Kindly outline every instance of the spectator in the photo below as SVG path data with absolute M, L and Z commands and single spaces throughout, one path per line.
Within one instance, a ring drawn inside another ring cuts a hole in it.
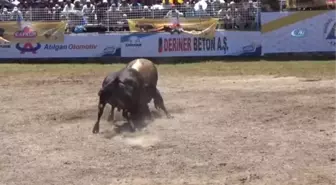
M 62 12 L 62 14 L 66 16 L 67 18 L 69 14 L 74 11 L 75 5 L 70 1 L 72 0 L 66 0 L 66 3 Z
M 108 12 L 109 24 L 110 26 L 114 26 L 117 25 L 117 21 L 120 19 L 122 14 L 121 13 L 117 8 L 116 4 L 113 3 L 109 9 Z
M 95 6 L 92 5 L 90 1 L 91 0 L 86 0 L 86 4 L 84 5 L 82 9 L 83 15 L 87 21 L 87 22 L 92 23 L 93 23 L 93 21 L 95 17 Z
M 258 14 L 258 9 L 256 8 L 258 8 L 254 2 L 250 0 L 249 3 L 249 7 L 247 9 L 247 13 L 248 11 L 247 16 L 248 14 L 247 21 L 248 19 L 249 28 L 252 29 L 256 28 L 257 24 L 256 26 Z
M 138 10 L 142 9 L 142 5 L 137 1 L 139 0 L 132 0 L 132 3 L 130 5 L 131 9 L 134 10 Z
M 195 16 L 195 13 L 193 8 L 191 4 L 190 5 L 188 1 L 185 6 L 185 16 L 186 18 L 190 18 Z
M 238 9 L 234 1 L 231 1 L 228 5 L 229 7 L 227 13 L 228 11 L 228 15 L 230 19 L 230 25 L 231 25 L 230 29 L 238 29 L 239 27 L 238 25 L 240 21 L 240 14 Z
M 280 10 L 280 6 L 278 5 L 281 4 L 277 1 L 271 0 L 260 0 L 262 3 L 262 7 L 263 11 L 271 11 Z M 288 2 L 292 2 L 294 1 L 290 1 Z M 309 2 L 308 0 L 307 2 Z
M 123 14 L 121 20 L 120 18 L 118 22 L 117 20 L 118 27 L 119 29 L 117 30 L 121 31 L 124 31 L 128 24 L 127 19 L 127 15 L 125 14 Z
M 153 18 L 152 13 L 150 8 L 149 10 L 149 7 L 145 5 L 143 9 L 142 11 L 141 9 L 141 17 L 144 18 L 148 18 L 146 19 L 150 18 Z
M 228 7 L 226 3 L 225 2 L 220 4 L 220 10 L 218 12 L 218 17 L 220 18 L 219 23 L 219 28 L 223 29 L 227 29 L 231 28 L 229 26 L 231 22 L 231 17 L 229 15 Z
M 52 15 L 51 19 L 53 20 L 57 20 L 56 17 L 56 7 L 52 7 L 51 12 L 51 17 Z
M 9 21 L 11 16 L 11 14 L 8 10 L 7 8 L 3 8 L 3 10 L 0 15 L 0 20 L 3 21 Z
M 183 14 L 183 13 L 178 10 L 177 9 L 175 5 L 173 3 L 172 5 L 172 9 L 168 11 L 168 12 L 165 17 L 166 18 L 177 17 L 177 18 L 184 15 Z
M 20 10 L 19 11 L 17 7 L 14 7 L 11 13 L 10 12 L 11 18 L 9 18 L 13 21 L 19 21 L 23 20 L 22 12 Z
M 81 5 L 84 6 L 86 4 L 88 0 L 79 0 Z M 90 0 L 89 0 L 90 4 L 92 4 Z
M 56 7 L 56 4 L 58 4 L 59 5 L 62 11 L 61 12 L 63 11 L 64 7 L 65 7 L 64 2 L 63 0 L 58 0 L 58 3 L 56 3 L 55 5 Z
M 195 9 L 195 16 L 198 17 L 204 17 L 210 15 L 204 10 L 207 8 L 207 4 L 204 0 L 200 0 L 197 4 L 196 2 L 194 9 Z
M 128 18 L 140 18 L 141 16 L 142 9 L 143 9 L 141 4 L 137 2 L 139 0 L 130 0 L 133 1 L 129 4 L 130 10 L 130 11 L 127 15 Z
M 210 7 L 207 9 L 209 9 L 212 14 L 213 12 L 212 16 L 216 16 L 224 3 L 225 4 L 227 3 L 223 0 L 216 0 L 212 2 Z
M 152 11 L 153 10 L 163 10 L 164 8 L 162 3 L 160 3 L 160 0 L 159 0 L 155 2 L 157 3 L 151 6 Z
M 108 5 L 108 1 L 106 0 L 99 0 L 96 6 L 97 6 L 96 10 L 97 14 L 97 18 L 98 24 L 102 24 L 103 22 L 105 25 L 104 19 L 107 19 L 105 18 L 107 15 Z
M 118 10 L 123 12 L 127 14 L 128 13 L 130 12 L 130 6 L 127 2 L 126 0 L 122 0 L 118 7 Z
M 26 1 L 24 1 L 23 4 L 22 3 L 20 9 L 23 14 L 23 17 L 25 21 L 31 20 L 32 16 L 33 16 L 32 11 L 32 7 L 30 6 L 33 6 Z
M 53 9 L 48 9 L 50 8 L 46 6 L 43 10 L 42 18 L 45 20 L 52 20 L 52 11 L 51 10 Z
M 82 13 L 82 8 L 83 10 L 82 5 L 82 3 L 81 5 L 80 0 L 75 0 L 74 3 L 74 9 L 75 13 L 81 12 Z M 82 15 L 84 14 L 76 14 L 78 15 Z
M 102 24 L 123 29 L 127 24 L 126 19 L 141 18 L 178 18 L 182 16 L 187 18 L 198 17 L 219 17 L 221 28 L 232 29 L 255 29 L 257 26 L 258 7 L 261 6 L 254 0 L 231 0 L 228 3 L 223 0 L 141 0 L 66 0 L 65 4 L 62 0 L 9 0 L 17 6 L 13 9 L 3 8 L 0 12 L 0 21 L 20 20 L 23 18 L 28 21 L 47 20 L 59 20 L 65 17 L 70 25 L 76 26 L 84 21 L 93 24 Z
M 217 13 L 218 17 L 220 18 L 226 15 L 227 14 L 227 10 L 228 8 L 226 3 L 225 2 L 223 3 L 217 4 L 219 5 L 219 9 Z
M 55 5 L 52 10 L 53 21 L 54 20 L 60 20 L 60 15 L 62 11 L 62 7 L 58 4 L 55 4 Z

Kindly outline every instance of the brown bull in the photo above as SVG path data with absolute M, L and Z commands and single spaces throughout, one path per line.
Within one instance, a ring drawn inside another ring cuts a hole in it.
M 132 131 L 136 130 L 134 123 L 141 115 L 150 115 L 148 107 L 147 99 L 147 94 L 143 77 L 139 72 L 134 69 L 126 67 L 117 72 L 109 74 L 104 80 L 103 85 L 98 94 L 99 98 L 98 107 L 98 112 L 97 119 L 92 131 L 94 133 L 99 133 L 99 124 L 105 105 L 108 103 L 112 105 L 112 111 L 116 108 L 123 110 L 123 115 L 128 121 L 131 127 Z
M 157 88 L 158 76 L 158 72 L 156 67 L 153 62 L 147 59 L 141 58 L 132 61 L 125 67 L 128 68 L 132 68 L 139 72 L 143 77 L 147 93 L 147 98 L 146 102 L 149 103 L 153 98 L 154 100 L 154 104 L 156 109 L 160 108 L 164 111 L 168 119 L 172 117 L 168 112 L 165 107 L 163 99 L 158 89 Z
M 142 58 L 138 59 L 136 59 L 131 61 L 126 67 L 128 68 L 132 68 L 136 70 L 143 76 L 145 85 L 157 87 L 158 76 L 158 72 L 156 67 L 153 62 L 150 61 L 150 60 Z
M 161 94 L 157 88 L 158 76 L 158 72 L 156 67 L 153 62 L 147 59 L 141 58 L 133 60 L 128 64 L 127 64 L 126 68 L 131 68 L 139 72 L 142 76 L 143 77 L 146 91 L 146 96 L 144 102 L 145 102 L 149 103 L 153 98 L 154 100 L 154 105 L 156 109 L 162 109 L 165 113 L 167 117 L 168 118 L 172 118 L 172 117 L 168 112 L 165 107 L 163 99 L 161 95 Z M 111 110 L 108 120 L 113 120 L 114 118 L 114 106 Z M 150 117 L 152 116 L 148 115 L 146 115 Z

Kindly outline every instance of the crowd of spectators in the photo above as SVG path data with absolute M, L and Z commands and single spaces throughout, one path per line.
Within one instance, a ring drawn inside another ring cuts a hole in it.
M 0 21 L 6 21 L 22 19 L 32 21 L 68 20 L 71 26 L 91 24 L 95 25 L 99 24 L 108 26 L 113 30 L 118 30 L 127 29 L 127 19 L 142 18 L 160 18 L 183 17 L 187 18 L 204 17 L 213 17 L 220 18 L 219 28 L 244 30 L 249 29 L 257 29 L 258 25 L 258 15 L 260 3 L 255 0 L 196 0 L 185 0 L 181 3 L 182 0 L 175 1 L 172 3 L 159 0 L 152 2 L 153 0 L 129 0 L 16 0 L 0 4 Z M 0 0 L 3 2 L 9 0 Z

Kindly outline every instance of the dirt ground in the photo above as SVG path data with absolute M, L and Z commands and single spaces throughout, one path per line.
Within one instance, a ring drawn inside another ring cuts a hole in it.
M 158 117 L 137 133 L 128 133 L 126 128 L 117 133 L 112 124 L 106 121 L 110 107 L 105 109 L 99 134 L 91 134 L 97 113 L 98 91 L 105 73 L 97 76 L 67 77 L 53 77 L 49 78 L 13 76 L 0 82 L 0 121 L 0 185 L 11 185 L 15 184 L 26 185 L 66 185 L 70 184 L 83 185 L 133 184 L 140 185 L 189 185 L 214 184 L 223 185 L 240 184 L 277 185 L 302 184 L 321 185 L 334 184 L 336 176 L 335 167 L 335 86 L 335 79 L 313 81 L 294 77 L 251 76 L 203 77 L 184 77 L 160 76 L 158 88 L 162 91 L 166 106 L 175 118 L 167 119 L 162 112 L 155 111 L 152 101 L 149 107 Z M 123 122 L 121 116 L 117 113 L 118 124 Z

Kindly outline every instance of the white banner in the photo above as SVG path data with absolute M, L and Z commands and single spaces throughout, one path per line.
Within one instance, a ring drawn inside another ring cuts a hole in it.
M 268 12 L 262 13 L 261 22 L 262 20 L 262 38 L 263 54 L 276 53 L 285 53 L 308 52 L 335 52 L 336 46 L 335 28 L 336 24 L 335 17 L 336 11 L 332 10 L 333 11 L 313 11 L 291 12 L 283 13 L 285 12 Z
M 120 44 L 121 34 L 78 34 L 76 35 L 66 35 L 65 40 L 63 44 L 52 44 L 30 43 L 25 43 L 21 44 L 17 43 L 12 43 L 8 44 L 4 43 L 0 43 L 0 58 L 83 58 L 111 56 L 120 56 Z
M 234 31 L 224 31 L 220 32 L 218 31 L 215 38 L 211 39 L 200 38 L 187 34 L 154 33 L 148 34 L 131 34 L 122 36 L 121 41 L 121 57 L 161 57 L 184 56 L 256 56 L 260 56 L 261 52 L 261 36 L 260 32 Z

